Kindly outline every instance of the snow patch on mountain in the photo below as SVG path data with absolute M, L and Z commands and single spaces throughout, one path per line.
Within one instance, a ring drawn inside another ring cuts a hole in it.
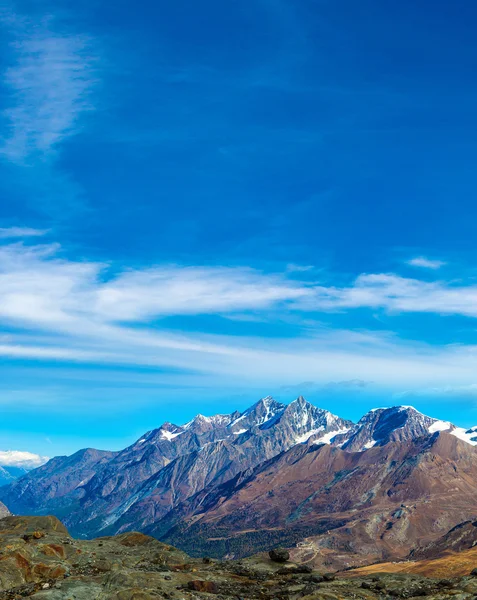
M 314 443 L 325 444 L 331 444 L 336 436 L 345 434 L 351 429 L 348 427 L 329 431 L 320 437 L 314 440 L 313 439 Z M 326 427 L 320 426 L 320 427 L 309 431 L 299 436 L 295 440 L 295 444 L 305 443 L 313 436 L 318 434 L 323 431 Z
M 436 420 L 429 428 L 429 433 L 434 433 L 440 431 L 446 431 L 452 428 L 454 426 L 449 422 L 438 420 Z
M 375 446 L 377 442 L 375 441 L 377 440 L 373 440 L 368 442 L 363 445 L 363 450 L 366 450 L 371 448 Z
M 461 428 L 456 427 L 456 428 L 449 432 L 453 435 L 471 445 L 476 446 L 477 444 L 477 438 L 475 428 L 472 428 L 468 430 Z
M 327 433 L 315 441 L 315 443 L 319 443 L 330 444 L 336 436 L 340 435 L 345 434 L 351 429 L 349 428 L 345 428 L 335 431 L 331 431 Z
M 182 434 L 185 431 L 180 431 L 176 433 L 173 433 L 169 431 L 165 430 L 163 431 L 162 432 L 162 438 L 171 441 L 175 438 Z
M 309 440 L 309 438 L 316 434 L 320 433 L 319 432 L 324 430 L 324 426 L 318 427 L 320 428 L 310 430 L 299 436 L 295 438 L 295 444 L 298 444 L 303 443 Z M 336 435 L 336 432 L 333 432 L 333 435 Z
M 429 433 L 433 433 L 443 431 L 447 432 L 461 440 L 471 445 L 477 445 L 477 426 L 472 427 L 468 429 L 457 427 L 450 422 L 440 420 L 436 420 L 429 428 Z

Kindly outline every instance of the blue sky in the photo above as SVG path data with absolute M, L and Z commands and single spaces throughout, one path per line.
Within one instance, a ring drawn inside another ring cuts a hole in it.
M 118 449 L 165 420 L 184 422 L 199 411 L 208 414 L 244 408 L 267 393 L 287 402 L 299 394 L 345 417 L 357 419 L 371 407 L 404 403 L 465 426 L 477 424 L 477 211 L 476 207 L 477 99 L 475 23 L 477 8 L 474 2 L 419 2 L 296 0 L 142 2 L 80 2 L 21 1 L 1 3 L 0 15 L 0 449 L 26 450 L 45 455 L 68 453 L 86 445 Z

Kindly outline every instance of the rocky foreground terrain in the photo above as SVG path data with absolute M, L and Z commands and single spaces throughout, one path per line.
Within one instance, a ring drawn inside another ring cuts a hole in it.
M 470 574 L 470 566 L 466 563 L 465 572 L 456 577 L 448 577 L 442 565 L 439 576 L 431 578 L 418 574 L 404 573 L 419 563 L 402 563 L 398 573 L 381 573 L 382 567 L 378 565 L 361 570 L 333 574 L 315 571 L 309 565 L 290 562 L 279 552 L 273 561 L 265 554 L 238 561 L 222 561 L 205 558 L 191 558 L 187 554 L 144 534 L 133 532 L 86 541 L 73 539 L 59 520 L 54 517 L 17 517 L 9 516 L 0 520 L 0 600 L 31 598 L 47 600 L 188 600 L 213 598 L 225 599 L 290 600 L 300 599 L 337 600 L 348 598 L 359 600 L 415 598 L 470 600 L 477 596 L 477 577 Z M 477 551 L 470 550 L 474 555 L 477 565 Z

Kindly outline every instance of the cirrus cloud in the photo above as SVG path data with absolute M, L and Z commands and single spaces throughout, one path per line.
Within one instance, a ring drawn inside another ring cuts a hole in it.
M 19 13 L 8 1 L 0 10 L 0 22 L 2 62 L 2 110 L 0 114 L 0 158 L 3 162 L 2 192 L 25 201 L 36 210 L 58 219 L 65 219 L 70 213 L 85 208 L 85 198 L 80 184 L 60 164 L 63 144 L 84 129 L 84 116 L 95 110 L 96 100 L 94 93 L 97 87 L 99 56 L 97 41 L 84 32 L 77 31 L 74 16 L 62 13 L 62 21 L 47 13 L 31 16 Z
M 210 383 L 221 378 L 225 381 L 240 381 L 246 373 L 248 381 L 268 385 L 272 381 L 279 385 L 291 385 L 297 381 L 313 381 L 318 383 L 368 381 L 380 386 L 460 385 L 474 384 L 477 364 L 477 349 L 473 346 L 432 346 L 421 341 L 403 341 L 390 332 L 336 329 L 319 326 L 290 338 L 263 338 L 248 328 L 247 335 L 210 334 L 206 326 L 180 332 L 168 328 L 166 317 L 216 315 L 222 318 L 260 314 L 275 319 L 294 313 L 304 315 L 366 308 L 397 312 L 429 312 L 477 317 L 477 286 L 471 285 L 421 281 L 392 274 L 363 274 L 347 287 L 335 287 L 289 278 L 287 273 L 266 273 L 246 267 L 154 265 L 139 269 L 122 268 L 103 262 L 67 259 L 58 244 L 27 245 L 14 243 L 0 246 L 0 321 L 6 333 L 0 338 L 0 353 L 3 357 L 98 364 L 135 365 L 176 369 Z
M 16 163 L 48 158 L 63 140 L 76 132 L 81 115 L 93 108 L 90 98 L 95 81 L 90 38 L 81 34 L 61 33 L 55 29 L 53 18 L 47 16 L 35 23 L 15 13 L 11 12 L 3 15 L 0 21 L 14 36 L 10 45 L 11 63 L 4 73 L 3 79 L 9 93 L 10 106 L 2 113 L 6 121 L 8 133 L 5 137 L 1 152 L 5 158 Z

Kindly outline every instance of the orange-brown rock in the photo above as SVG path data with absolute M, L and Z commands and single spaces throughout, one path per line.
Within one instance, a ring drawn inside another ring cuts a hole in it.
M 218 587 L 216 583 L 212 581 L 194 580 L 189 581 L 187 585 L 188 589 L 198 592 L 204 592 L 214 594 L 218 594 Z
M 38 563 L 33 566 L 32 573 L 44 579 L 56 579 L 60 577 L 63 577 L 66 572 L 65 566 L 57 565 L 49 565 L 42 563 Z
M 16 565 L 23 575 L 27 582 L 31 576 L 32 571 L 32 567 L 31 563 L 24 555 L 19 552 L 14 554 Z
M 47 544 L 42 547 L 41 552 L 47 556 L 54 556 L 62 558 L 66 558 L 66 554 L 65 549 L 62 545 L 58 544 Z
M 138 532 L 130 532 L 117 536 L 118 541 L 121 545 L 129 547 L 142 546 L 146 544 L 150 544 L 152 542 L 156 542 L 156 540 L 150 536 L 148 536 Z

